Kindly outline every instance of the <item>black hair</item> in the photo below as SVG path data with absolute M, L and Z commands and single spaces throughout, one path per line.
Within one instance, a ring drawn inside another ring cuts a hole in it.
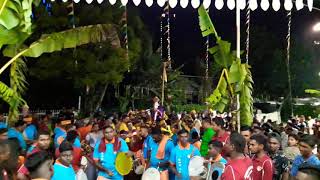
M 288 135 L 288 138 L 291 137 L 298 141 L 300 140 L 298 139 L 300 139 L 298 135 L 296 134 L 291 133 L 291 134 Z
M 14 127 L 20 127 L 26 124 L 23 120 L 17 120 L 19 121 L 15 122 Z
M 0 134 L 2 134 L 8 132 L 8 129 L 6 128 L 0 128 Z
M 158 127 L 153 127 L 151 130 L 151 134 L 154 135 L 161 135 L 162 133 L 160 128 Z
M 224 118 L 217 117 L 215 118 L 214 118 L 213 122 L 217 125 L 221 127 L 222 128 L 224 128 L 225 123 L 223 119 Z
M 177 134 L 179 135 L 187 133 L 188 135 L 188 132 L 184 129 L 180 130 L 179 130 Z
M 251 135 L 250 140 L 254 140 L 258 143 L 256 144 L 263 145 L 264 147 L 263 149 L 266 151 L 268 151 L 267 140 L 266 136 L 265 136 L 261 134 L 257 134 L 252 136 Z
M 38 131 L 37 135 L 37 139 L 39 139 L 40 135 L 46 135 L 50 136 L 50 132 L 43 130 L 39 130 L 41 131 Z
M 234 133 L 231 133 L 230 138 L 230 144 L 234 146 L 236 152 L 240 153 L 244 153 L 244 150 L 246 145 L 246 141 L 244 137 L 240 134 L 236 132 L 232 132 Z
M 240 131 L 250 131 L 251 133 L 251 129 L 250 126 L 246 125 L 244 125 L 240 127 Z
M 195 140 L 200 139 L 199 134 L 195 131 L 194 130 L 191 134 L 191 139 Z
M 319 167 L 305 163 L 301 165 L 300 165 L 298 169 L 298 171 L 302 172 L 303 173 L 308 175 L 308 180 L 319 180 L 320 178 L 320 167 Z
M 128 134 L 128 132 L 124 130 L 122 130 L 118 133 L 121 134 Z
M 222 142 L 221 142 L 217 140 L 212 140 L 214 141 L 210 141 L 208 145 L 211 146 L 216 147 L 222 149 L 223 147 L 223 146 Z
M 65 151 L 73 151 L 73 147 L 71 143 L 67 141 L 64 141 L 60 144 L 59 149 L 60 154 L 61 153 Z
M 28 156 L 24 165 L 26 165 L 25 166 L 31 174 L 38 169 L 41 164 L 48 160 L 51 160 L 52 158 L 50 154 L 46 151 L 40 151 L 38 152 L 31 154 L 33 155 Z
M 202 123 L 207 123 L 211 124 L 211 119 L 209 117 L 205 117 L 202 121 Z
M 76 130 L 70 130 L 72 131 L 67 132 L 66 140 L 70 142 L 71 143 L 73 143 L 78 136 L 78 134 Z
M 314 148 L 316 144 L 316 140 L 314 136 L 306 134 L 302 135 L 299 141 L 302 142 L 306 143 L 307 144 L 312 148 Z
M 115 129 L 111 126 L 109 125 L 107 126 L 106 126 L 102 129 L 107 130 L 105 129 L 109 128 L 113 130 Z

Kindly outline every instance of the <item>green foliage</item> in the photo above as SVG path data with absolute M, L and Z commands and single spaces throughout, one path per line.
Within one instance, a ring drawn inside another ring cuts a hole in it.
M 231 105 L 230 102 L 234 102 L 236 95 L 239 94 L 240 96 L 240 112 L 241 124 L 245 124 L 250 125 L 253 119 L 253 103 L 252 92 L 253 88 L 252 86 L 253 82 L 249 64 L 241 64 L 241 60 L 237 58 L 231 50 L 231 43 L 223 40 L 219 37 L 214 27 L 208 14 L 202 5 L 198 10 L 199 16 L 199 23 L 203 37 L 208 36 L 213 34 L 216 40 L 216 45 L 208 50 L 212 54 L 215 61 L 222 69 L 221 75 L 218 84 L 213 92 L 207 99 L 211 106 L 220 112 L 223 112 L 228 105 Z
M 311 89 L 307 89 L 306 88 L 305 93 L 311 94 L 316 96 L 320 96 L 320 91 L 319 90 Z

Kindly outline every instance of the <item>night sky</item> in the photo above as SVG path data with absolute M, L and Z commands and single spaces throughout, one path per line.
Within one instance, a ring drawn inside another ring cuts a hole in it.
M 197 10 L 192 8 L 190 4 L 185 10 L 178 5 L 175 9 L 170 9 L 170 14 L 175 14 L 175 18 L 171 18 L 171 52 L 175 68 L 183 63 L 185 65 L 183 70 L 185 74 L 193 74 L 192 70 L 194 61 L 197 57 L 202 57 L 205 51 L 204 42 L 204 38 L 202 38 L 198 22 L 198 17 Z M 264 26 L 271 32 L 275 33 L 279 38 L 279 42 L 286 46 L 287 22 L 286 12 L 283 7 L 277 12 L 276 12 L 270 8 L 266 11 L 261 10 L 259 8 L 251 13 L 251 27 L 258 26 Z M 320 39 L 320 33 L 317 34 L 312 32 L 312 25 L 320 21 L 320 11 L 314 11 L 310 12 L 306 6 L 303 10 L 292 12 L 292 39 L 298 39 L 309 44 L 313 42 L 314 39 Z M 230 41 L 233 45 L 233 50 L 236 41 L 235 10 L 231 11 L 226 6 L 221 10 L 217 10 L 212 4 L 210 7 L 210 15 L 218 33 L 224 39 Z M 154 44 L 155 46 L 159 46 L 160 36 L 160 16 L 162 12 L 162 8 L 155 4 L 151 7 L 147 7 L 142 1 L 138 8 L 140 9 L 141 17 L 148 27 L 153 36 Z M 245 49 L 245 28 L 246 11 L 241 11 L 241 31 L 242 37 L 241 42 L 241 49 Z

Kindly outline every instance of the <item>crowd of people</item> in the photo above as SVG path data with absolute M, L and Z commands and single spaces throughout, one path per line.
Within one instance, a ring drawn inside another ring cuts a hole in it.
M 159 172 L 161 180 L 217 179 L 230 180 L 320 180 L 320 150 L 317 146 L 320 135 L 320 121 L 302 116 L 293 117 L 286 123 L 277 124 L 265 119 L 259 121 L 255 119 L 251 126 L 242 125 L 239 132 L 234 127 L 230 113 L 219 114 L 209 109 L 203 112 L 175 113 L 166 113 L 158 105 L 149 110 L 136 110 L 120 115 L 116 113 L 109 116 L 99 116 L 81 119 L 76 118 L 70 113 L 63 113 L 57 118 L 53 118 L 49 114 L 38 117 L 27 114 L 10 126 L 5 123 L 3 116 L 0 116 L 0 179 L 9 180 L 13 179 L 24 180 L 36 179 L 40 180 L 80 180 L 84 179 L 93 180 L 149 179 L 155 180 L 156 176 L 144 174 L 149 169 L 155 169 Z M 116 158 L 120 152 L 133 159 L 133 170 L 128 174 L 123 176 L 116 167 Z M 197 157 L 203 159 L 202 166 L 197 166 Z M 192 166 L 199 167 L 192 170 Z

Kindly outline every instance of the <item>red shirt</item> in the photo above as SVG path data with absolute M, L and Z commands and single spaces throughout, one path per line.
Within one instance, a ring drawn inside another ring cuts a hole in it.
M 253 169 L 252 173 L 253 177 L 254 180 L 272 180 L 273 178 L 273 165 L 272 160 L 268 157 L 270 156 L 264 155 L 263 157 L 259 158 L 258 159 L 255 155 L 252 159 L 253 165 Z
M 221 177 L 221 180 L 252 180 L 252 170 L 253 168 L 251 159 L 247 157 L 246 157 L 242 159 L 229 160 L 226 165 L 224 172 Z
M 220 142 L 224 145 L 229 141 L 229 136 L 230 136 L 229 132 L 226 131 L 225 133 L 220 136 L 219 137 L 218 132 L 212 139 L 212 141 L 216 140 Z
M 72 166 L 74 170 L 74 171 L 78 171 L 80 168 L 80 164 L 82 156 L 81 153 L 81 148 L 75 147 L 73 145 L 73 155 Z M 55 154 L 56 158 L 58 158 L 60 153 L 59 150 L 59 148 L 56 148 Z

